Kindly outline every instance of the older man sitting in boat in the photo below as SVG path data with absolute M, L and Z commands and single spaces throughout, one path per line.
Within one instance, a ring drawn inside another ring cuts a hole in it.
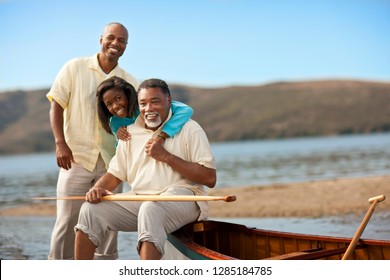
M 207 194 L 204 186 L 214 188 L 216 181 L 216 172 L 215 163 L 207 137 L 203 129 L 193 120 L 188 121 L 174 138 L 168 138 L 162 143 L 156 140 L 164 124 L 171 116 L 171 99 L 169 87 L 164 81 L 157 79 L 150 79 L 145 81 L 139 86 L 138 99 L 140 114 L 135 123 L 127 128 L 131 135 L 131 141 L 120 141 L 117 148 L 116 154 L 110 163 L 108 171 L 93 187 L 86 195 L 86 201 L 82 207 L 76 227 L 75 259 L 92 259 L 96 248 L 110 230 L 121 231 L 138 231 L 138 240 L 137 249 L 141 259 L 160 259 L 164 253 L 164 245 L 168 234 L 193 221 L 205 219 L 208 213 L 207 202 L 203 201 L 184 202 L 180 201 L 150 201 L 146 202 L 138 201 L 102 201 L 103 196 L 111 195 L 111 191 L 122 181 L 127 181 L 132 188 L 130 193 L 136 195 L 150 195 L 173 196 L 178 195 L 203 196 Z

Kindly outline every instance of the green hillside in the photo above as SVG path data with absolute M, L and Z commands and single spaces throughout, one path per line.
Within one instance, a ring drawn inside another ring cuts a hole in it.
M 380 132 L 390 131 L 390 83 L 384 83 L 361 81 L 314 81 L 312 82 L 283 82 L 258 86 L 215 88 L 198 88 L 172 84 L 171 89 L 173 98 L 191 105 L 194 110 L 193 118 L 200 123 L 207 133 L 211 142 L 224 141 L 312 136 Z M 0 94 L 0 154 L 9 154 L 50 151 L 54 150 L 53 140 L 49 120 L 49 103 L 45 96 L 48 89 L 43 90 L 6 92 Z

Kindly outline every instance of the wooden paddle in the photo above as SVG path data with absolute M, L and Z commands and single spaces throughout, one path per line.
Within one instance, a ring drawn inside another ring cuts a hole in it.
M 117 195 L 111 195 L 103 196 L 101 200 L 108 201 L 175 201 L 179 202 L 188 201 L 219 201 L 232 202 L 236 200 L 236 196 L 232 195 L 222 196 L 207 196 L 185 195 L 172 195 L 168 196 L 162 195 L 126 195 L 121 194 Z M 85 200 L 85 196 L 68 196 L 64 197 L 37 197 L 31 198 L 37 200 Z
M 345 253 L 342 259 L 343 260 L 348 260 L 351 256 L 360 238 L 374 211 L 376 204 L 381 202 L 385 200 L 385 195 L 378 195 L 380 196 L 373 197 L 368 200 L 368 202 L 372 204 L 368 210 L 363 220 L 354 236 Z

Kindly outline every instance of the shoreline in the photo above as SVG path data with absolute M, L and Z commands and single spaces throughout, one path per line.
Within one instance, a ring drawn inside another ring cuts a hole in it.
M 214 203 L 210 208 L 210 216 L 221 217 L 304 217 L 311 218 L 352 214 L 361 215 L 366 213 L 370 205 L 367 199 L 384 194 L 388 199 L 376 205 L 376 211 L 390 211 L 390 176 L 377 176 L 375 177 L 351 178 L 344 178 L 297 183 L 277 184 L 262 186 L 251 186 L 240 188 L 223 189 L 223 188 L 212 190 L 209 195 L 222 195 L 235 194 L 237 197 L 237 201 L 230 205 L 226 203 Z
M 384 194 L 388 199 L 377 205 L 376 211 L 390 211 L 390 175 L 388 176 L 381 176 L 357 178 L 344 178 L 307 182 L 235 187 L 211 189 L 208 195 L 220 196 L 231 195 L 236 195 L 237 201 L 228 203 L 219 201 L 210 202 L 209 217 L 233 218 L 234 217 L 256 217 L 260 218 L 265 217 L 309 217 L 313 218 L 327 216 L 333 216 L 349 214 L 361 215 L 367 212 L 370 205 L 367 199 L 379 195 Z M 55 216 L 56 207 L 54 202 L 42 202 L 24 206 L 2 209 L 0 211 L 0 217 L 13 216 Z

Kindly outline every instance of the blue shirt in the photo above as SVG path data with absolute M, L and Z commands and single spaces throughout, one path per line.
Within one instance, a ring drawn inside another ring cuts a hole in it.
M 172 116 L 170 120 L 165 124 L 162 130 L 164 132 L 172 138 L 179 132 L 183 126 L 191 117 L 193 113 L 193 109 L 189 106 L 183 103 L 173 100 L 171 106 L 172 112 Z M 130 125 L 134 123 L 139 114 L 139 110 L 136 110 L 136 116 L 132 118 L 121 118 L 113 115 L 110 119 L 110 126 L 112 131 L 115 136 L 116 140 L 116 146 L 118 142 L 118 139 L 116 134 L 119 128 L 121 127 Z

